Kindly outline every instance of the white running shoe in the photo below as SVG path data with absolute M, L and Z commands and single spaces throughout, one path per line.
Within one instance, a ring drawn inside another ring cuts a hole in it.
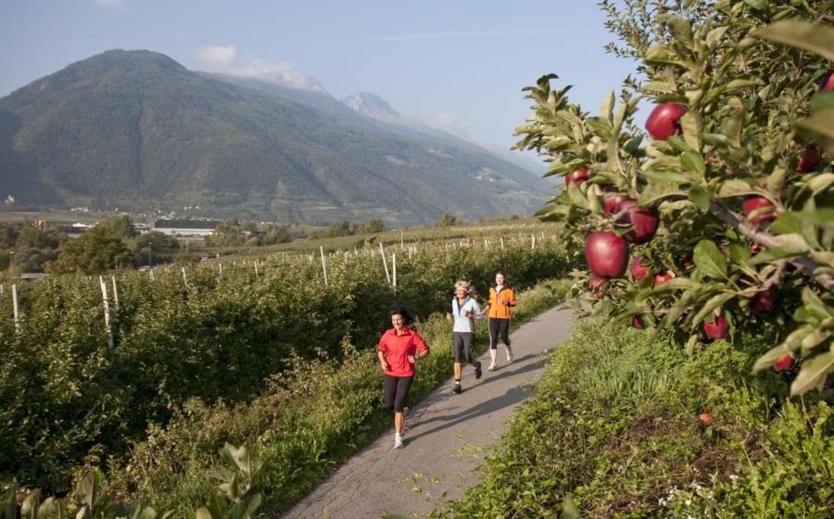
M 512 349 L 510 346 L 506 346 L 506 353 L 507 361 L 511 363 L 513 360 L 513 354 Z
M 398 448 L 396 449 L 402 448 L 404 444 L 403 441 L 402 435 L 398 433 L 395 433 L 395 435 L 394 448 Z

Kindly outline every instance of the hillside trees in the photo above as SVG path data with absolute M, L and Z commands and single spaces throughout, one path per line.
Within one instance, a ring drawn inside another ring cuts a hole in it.
M 545 219 L 567 221 L 570 239 L 596 232 L 612 232 L 624 239 L 632 261 L 649 271 L 640 280 L 606 272 L 594 274 L 604 279 L 604 298 L 595 304 L 596 310 L 619 321 L 650 327 L 676 327 L 689 336 L 688 346 L 733 333 L 735 329 L 774 322 L 784 330 L 780 343 L 758 361 L 755 369 L 765 369 L 786 357 L 803 362 L 791 389 L 796 394 L 820 387 L 834 367 L 834 174 L 829 167 L 834 146 L 834 94 L 824 92 L 830 75 L 834 32 L 827 20 L 828 1 L 792 2 L 724 0 L 717 2 L 662 0 L 651 5 L 637 0 L 625 0 L 622 10 L 603 0 L 609 27 L 624 44 L 608 46 L 611 53 L 638 60 L 637 76 L 627 78 L 617 103 L 613 92 L 604 99 L 599 115 L 592 115 L 568 100 L 569 87 L 550 89 L 556 74 L 544 75 L 526 91 L 535 104 L 527 123 L 518 128 L 519 148 L 536 150 L 550 158 L 549 174 L 565 176 L 566 188 L 539 214 Z M 642 98 L 655 104 L 647 122 L 648 137 L 635 126 L 633 119 Z M 588 254 L 592 272 L 596 258 Z

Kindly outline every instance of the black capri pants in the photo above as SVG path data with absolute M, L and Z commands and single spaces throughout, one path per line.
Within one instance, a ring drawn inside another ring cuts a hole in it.
M 505 345 L 510 346 L 509 331 L 510 319 L 489 318 L 488 324 L 490 340 L 490 349 L 497 349 L 499 337 L 503 341 Z
M 407 400 L 408 392 L 414 377 L 397 377 L 388 375 L 384 375 L 383 387 L 384 391 L 384 405 L 385 409 L 397 412 L 402 412 Z

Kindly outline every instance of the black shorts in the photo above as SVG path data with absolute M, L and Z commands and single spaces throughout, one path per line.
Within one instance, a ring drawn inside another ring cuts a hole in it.
M 409 389 L 412 383 L 413 377 L 396 377 L 388 375 L 384 375 L 383 387 L 384 391 L 384 409 L 393 410 L 400 413 L 405 405 Z
M 453 332 L 453 345 L 454 363 L 472 363 L 471 350 L 474 338 L 474 334 L 469 332 Z

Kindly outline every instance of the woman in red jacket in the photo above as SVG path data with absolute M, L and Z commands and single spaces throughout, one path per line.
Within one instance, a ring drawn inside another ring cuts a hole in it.
M 415 362 L 429 354 L 429 347 L 422 337 L 408 326 L 411 320 L 405 309 L 400 308 L 390 311 L 393 328 L 384 332 L 379 342 L 378 355 L 381 367 L 384 373 L 384 405 L 386 409 L 394 411 L 395 442 L 393 447 L 398 448 L 403 447 L 402 433 L 404 424 L 404 417 L 403 410 L 415 372 Z

